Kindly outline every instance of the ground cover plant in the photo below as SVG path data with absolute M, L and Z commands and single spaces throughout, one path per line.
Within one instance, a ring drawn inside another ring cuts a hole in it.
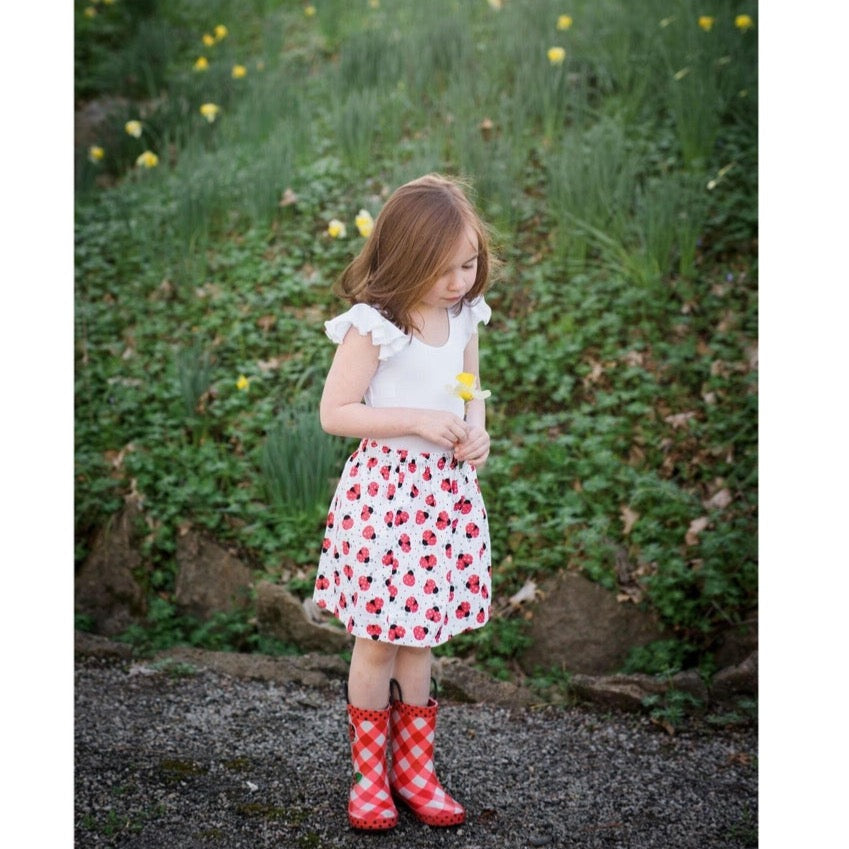
M 630 659 L 629 670 L 667 673 L 685 665 L 709 669 L 718 634 L 753 615 L 757 589 L 757 4 L 724 0 L 556 0 L 389 0 L 100 2 L 76 3 L 76 94 L 79 113 L 101 116 L 78 135 L 76 178 L 76 397 L 75 426 L 77 562 L 85 559 L 93 534 L 130 498 L 141 505 L 145 521 L 145 573 L 156 634 L 239 648 L 259 646 L 231 617 L 223 630 L 185 626 L 173 602 L 176 536 L 190 524 L 237 548 L 258 574 L 307 592 L 317 559 L 332 478 L 350 444 L 324 436 L 316 424 L 316 400 L 333 352 L 321 323 L 341 309 L 329 286 L 356 250 L 391 189 L 430 170 L 464 175 L 494 230 L 504 267 L 488 298 L 495 317 L 480 341 L 494 452 L 481 478 L 492 526 L 494 589 L 499 600 L 561 568 L 574 569 L 658 614 L 671 639 Z M 523 644 L 523 619 L 501 603 L 492 626 L 456 641 L 451 648 L 502 674 Z

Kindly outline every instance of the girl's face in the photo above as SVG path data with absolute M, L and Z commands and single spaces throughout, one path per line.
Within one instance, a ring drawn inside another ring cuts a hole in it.
M 477 272 L 478 251 L 477 234 L 471 227 L 467 227 L 455 246 L 446 269 L 422 298 L 420 305 L 434 309 L 446 309 L 458 303 L 474 285 Z

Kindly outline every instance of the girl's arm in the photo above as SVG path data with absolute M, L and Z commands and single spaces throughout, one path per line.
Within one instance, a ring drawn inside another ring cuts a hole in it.
M 490 438 L 485 428 L 486 418 L 485 400 L 481 399 L 473 399 L 466 404 L 466 423 L 469 429 L 467 438 L 456 447 L 453 454 L 458 461 L 468 461 L 477 467 L 483 466 L 489 456 L 490 446 Z M 463 371 L 470 373 L 475 375 L 478 387 L 480 386 L 479 365 L 478 334 L 472 334 L 464 352 L 464 360 Z
M 362 335 L 351 327 L 338 347 L 326 379 L 319 409 L 321 427 L 329 433 L 339 436 L 376 439 L 410 435 L 416 435 L 449 449 L 466 437 L 468 429 L 463 420 L 450 412 L 412 408 L 372 408 L 363 404 L 363 398 L 378 367 L 378 347 L 374 345 L 370 334 Z

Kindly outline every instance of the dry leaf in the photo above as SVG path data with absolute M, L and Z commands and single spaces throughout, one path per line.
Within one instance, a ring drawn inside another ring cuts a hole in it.
M 287 188 L 284 192 L 279 202 L 279 207 L 286 207 L 294 204 L 298 201 L 298 197 L 291 188 Z
M 710 522 L 709 517 L 700 517 L 691 521 L 691 522 L 685 536 L 685 541 L 688 546 L 698 545 L 698 535 L 707 528 Z
M 259 317 L 256 322 L 260 329 L 266 332 L 270 331 L 276 323 L 277 319 L 276 315 L 270 314 Z
M 686 412 L 678 413 L 669 415 L 664 418 L 664 421 L 671 424 L 674 429 L 678 429 L 686 426 L 688 422 L 696 416 L 696 412 L 692 411 L 688 411 Z
M 623 524 L 623 535 L 627 536 L 640 516 L 641 515 L 626 505 L 621 508 L 620 513 Z
M 723 488 L 714 494 L 711 498 L 704 502 L 703 502 L 706 509 L 723 509 L 729 505 L 733 499 L 731 493 L 727 488 Z
M 517 606 L 525 602 L 532 601 L 535 599 L 537 592 L 537 586 L 535 582 L 529 579 L 525 583 L 521 589 L 512 596 L 509 599 L 511 605 Z

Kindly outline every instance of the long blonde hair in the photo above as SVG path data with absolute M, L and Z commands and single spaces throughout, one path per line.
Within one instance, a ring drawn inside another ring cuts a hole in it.
M 373 230 L 359 254 L 345 269 L 336 282 L 333 290 L 351 303 L 366 303 L 380 310 L 383 315 L 407 333 L 413 331 L 412 311 L 429 289 L 446 270 L 458 241 L 467 227 L 476 232 L 478 252 L 477 271 L 474 284 L 463 300 L 470 302 L 482 295 L 488 287 L 493 260 L 490 254 L 490 242 L 486 226 L 467 197 L 461 181 L 436 174 L 429 174 L 405 184 L 394 191 L 377 217 Z

